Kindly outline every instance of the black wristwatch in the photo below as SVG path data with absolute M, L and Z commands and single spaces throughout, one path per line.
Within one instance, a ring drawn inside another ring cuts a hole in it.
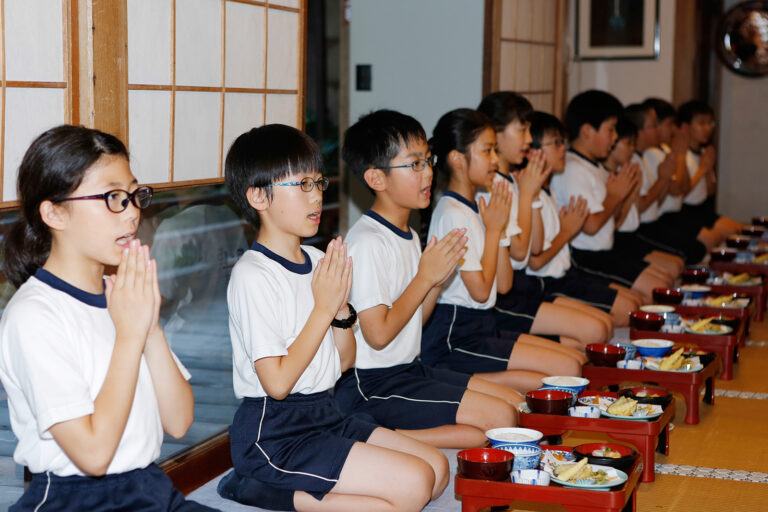
M 334 318 L 331 323 L 331 326 L 336 328 L 347 329 L 352 327 L 356 323 L 357 317 L 357 312 L 350 303 L 347 303 L 348 308 L 350 313 L 348 317 L 344 319 L 338 319 Z

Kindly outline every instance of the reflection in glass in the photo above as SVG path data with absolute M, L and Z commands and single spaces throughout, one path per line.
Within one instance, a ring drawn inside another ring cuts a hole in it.
M 720 20 L 716 44 L 720 57 L 729 68 L 741 74 L 755 77 L 765 75 L 768 71 L 768 0 L 742 2 L 731 9 Z

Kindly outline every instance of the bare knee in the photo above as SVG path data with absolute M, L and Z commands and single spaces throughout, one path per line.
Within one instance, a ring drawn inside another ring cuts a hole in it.
M 495 428 L 508 427 L 517 425 L 517 412 L 513 405 L 510 404 L 501 399 L 494 397 L 494 402 L 493 406 L 488 408 L 487 412 L 488 416 L 486 420 L 490 428 Z
M 432 467 L 426 461 L 414 456 L 412 461 L 409 465 L 407 477 L 403 474 L 403 478 L 398 479 L 397 489 L 393 488 L 390 500 L 393 506 L 393 510 L 421 511 L 432 498 L 436 475 Z

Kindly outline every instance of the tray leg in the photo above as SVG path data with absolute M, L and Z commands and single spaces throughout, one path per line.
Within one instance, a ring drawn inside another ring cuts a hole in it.
M 668 425 L 658 434 L 657 440 L 656 451 L 662 454 L 668 455 L 669 451 L 669 427 Z
M 656 439 L 652 436 L 633 434 L 626 434 L 615 432 L 609 432 L 608 435 L 615 439 L 628 442 L 637 448 L 638 452 L 643 456 L 643 473 L 641 479 L 642 482 L 651 482 L 655 480 L 655 443 Z
M 625 506 L 622 510 L 622 512 L 635 512 L 636 510 L 636 491 L 633 491 L 628 501 Z
M 699 422 L 698 386 L 689 386 L 684 393 L 687 410 L 686 416 L 684 420 L 686 424 L 698 424 Z
M 462 508 L 462 512 L 477 512 L 486 507 L 500 506 L 504 506 L 508 505 L 508 500 L 487 497 L 465 496 L 461 496 Z
M 722 373 L 720 377 L 723 380 L 732 380 L 733 376 L 734 355 L 726 351 L 725 355 L 722 359 Z
M 713 406 L 715 402 L 714 383 L 714 377 L 710 377 L 705 380 L 705 392 L 703 401 Z

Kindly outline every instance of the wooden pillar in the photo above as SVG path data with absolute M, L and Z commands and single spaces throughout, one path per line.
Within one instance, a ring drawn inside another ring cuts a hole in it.
M 77 0 L 78 8 L 78 31 L 80 35 L 78 49 L 80 67 L 76 71 L 79 76 L 79 119 L 81 124 L 107 132 L 116 136 L 128 146 L 128 107 L 127 0 Z

